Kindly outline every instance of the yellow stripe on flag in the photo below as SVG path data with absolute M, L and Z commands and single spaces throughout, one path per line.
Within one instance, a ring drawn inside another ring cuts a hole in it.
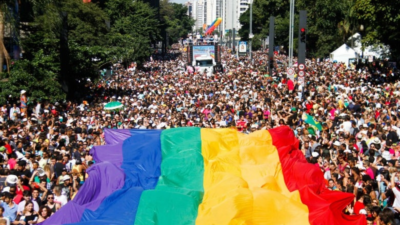
M 260 131 L 247 135 L 239 133 L 235 130 L 225 129 L 201 129 L 202 153 L 204 160 L 204 197 L 199 209 L 196 224 L 201 225 L 237 225 L 288 224 L 294 224 L 298 225 L 309 224 L 308 215 L 308 207 L 301 202 L 299 191 L 291 192 L 287 189 L 284 179 L 277 149 L 272 144 L 272 140 L 268 131 Z

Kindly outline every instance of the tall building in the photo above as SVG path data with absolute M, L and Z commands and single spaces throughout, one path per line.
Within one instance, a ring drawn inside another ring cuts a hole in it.
M 185 4 L 188 10 L 187 13 L 188 16 L 193 18 L 193 14 L 192 16 L 193 11 L 193 7 L 191 2 L 190 1 L 186 3 Z
M 191 4 L 192 8 L 192 18 L 196 20 L 194 28 L 196 30 L 202 28 L 204 24 L 210 25 L 216 18 L 222 18 L 222 22 L 217 30 L 224 31 L 224 35 L 227 30 L 231 30 L 233 28 L 239 30 L 241 26 L 239 20 L 240 17 L 249 7 L 250 0 L 189 0 L 187 4 Z
M 195 13 L 193 13 L 195 21 L 195 30 L 198 30 L 204 26 L 202 25 L 206 23 L 206 12 L 205 7 L 206 5 L 203 0 L 195 0 L 193 4 L 195 7 L 194 6 Z

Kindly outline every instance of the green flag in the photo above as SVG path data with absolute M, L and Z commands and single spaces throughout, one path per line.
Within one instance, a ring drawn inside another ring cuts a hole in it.
M 308 124 L 312 126 L 321 131 L 322 130 L 322 126 L 321 123 L 316 120 L 315 119 L 315 118 L 307 114 L 305 114 L 305 116 L 304 121 Z
M 315 132 L 314 128 L 312 127 L 308 127 L 308 129 L 307 129 L 309 134 L 314 135 L 312 136 L 316 135 Z

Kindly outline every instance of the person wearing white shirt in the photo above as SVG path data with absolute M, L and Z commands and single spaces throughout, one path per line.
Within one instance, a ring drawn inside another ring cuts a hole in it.
M 15 119 L 15 117 L 14 113 L 19 114 L 20 114 L 20 110 L 16 105 L 15 103 L 12 108 L 10 110 L 10 119 L 13 120 Z
M 42 103 L 38 102 L 35 108 L 35 113 L 36 117 L 38 117 L 39 119 L 41 108 L 41 104 Z
M 33 203 L 33 205 L 34 211 L 38 212 L 39 211 L 39 207 L 38 203 L 34 200 L 33 200 L 29 191 L 25 191 L 24 190 L 23 195 L 24 200 L 19 203 L 18 206 L 17 212 L 19 213 L 23 212 L 25 207 L 25 203 L 28 201 L 32 201 Z
M 400 190 L 396 186 L 395 182 L 395 178 L 400 174 L 397 173 L 393 173 L 391 177 L 391 187 L 394 194 L 395 198 L 393 205 L 394 208 L 396 208 L 400 207 Z
M 54 196 L 54 202 L 60 204 L 62 206 L 66 205 L 68 201 L 66 196 L 61 194 L 61 187 L 59 186 L 55 186 L 53 190 Z

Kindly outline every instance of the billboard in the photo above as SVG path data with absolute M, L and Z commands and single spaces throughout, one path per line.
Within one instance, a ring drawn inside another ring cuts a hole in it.
M 238 48 L 239 48 L 238 50 L 239 56 L 245 56 L 247 53 L 247 42 L 245 41 L 239 41 Z
M 211 56 L 214 60 L 215 58 L 215 46 L 213 45 L 205 45 L 201 46 L 202 45 L 198 46 L 193 46 L 193 50 L 192 52 L 193 56 L 192 60 L 194 61 L 197 57 L 202 56 Z

